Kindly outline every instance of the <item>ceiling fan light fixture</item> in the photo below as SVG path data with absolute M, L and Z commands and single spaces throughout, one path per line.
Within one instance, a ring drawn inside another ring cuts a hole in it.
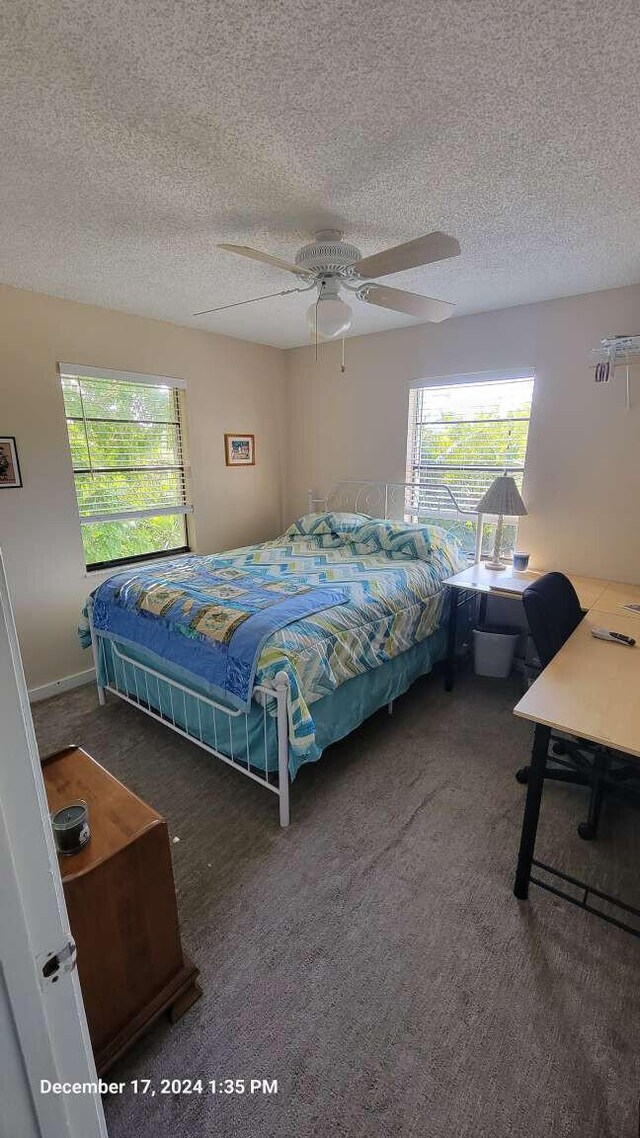
M 316 335 L 316 318 L 317 320 L 317 335 L 319 340 L 334 340 L 346 334 L 351 328 L 353 321 L 353 311 L 348 304 L 336 296 L 322 297 L 307 309 L 307 321 L 312 340 Z

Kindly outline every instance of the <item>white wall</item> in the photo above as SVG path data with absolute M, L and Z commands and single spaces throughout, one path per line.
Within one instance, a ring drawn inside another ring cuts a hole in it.
M 281 527 L 284 394 L 283 351 L 179 326 L 0 286 L 0 435 L 16 435 L 24 485 L 23 489 L 0 488 L 0 535 L 29 688 L 38 687 L 91 667 L 90 655 L 80 649 L 75 632 L 81 605 L 98 580 L 85 572 L 63 403 L 56 366 L 58 360 L 181 377 L 187 380 L 187 426 L 192 469 L 196 544 L 199 552 L 208 553 L 275 536 Z M 226 430 L 256 433 L 257 465 L 247 468 L 225 467 L 222 436 Z
M 413 380 L 497 369 L 534 368 L 536 377 L 524 494 L 530 513 L 521 523 L 519 544 L 531 550 L 533 565 L 629 581 L 640 581 L 640 366 L 632 372 L 633 410 L 625 412 L 622 375 L 610 386 L 596 385 L 589 367 L 590 351 L 605 335 L 640 333 L 640 285 L 453 319 L 439 325 L 423 325 L 351 339 L 346 343 L 346 375 L 339 372 L 339 345 L 323 345 L 318 366 L 311 347 L 287 352 L 289 417 L 286 521 L 305 510 L 307 488 L 324 492 L 334 480 L 359 477 L 404 482 L 409 386 Z

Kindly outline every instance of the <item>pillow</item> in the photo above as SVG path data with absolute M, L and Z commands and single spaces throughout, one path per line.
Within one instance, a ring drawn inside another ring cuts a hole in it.
M 440 568 L 442 575 L 442 579 L 453 575 L 469 567 L 469 561 L 463 552 L 456 536 L 449 531 L 437 526 L 429 526 L 429 530 L 432 549 L 430 560 L 431 564 Z
M 293 522 L 285 532 L 285 537 L 327 535 L 355 537 L 364 523 L 371 520 L 369 516 L 364 514 L 343 512 L 328 512 L 326 513 L 305 515 Z
M 383 552 L 396 559 L 409 558 L 427 561 L 431 559 L 433 548 L 431 528 L 423 525 L 417 525 L 391 520 L 373 520 L 361 526 L 353 541 L 356 552 L 363 554 L 368 553 Z
M 277 540 L 278 544 L 283 544 L 291 543 L 295 544 L 296 550 L 304 550 L 309 551 L 340 548 L 345 544 L 345 538 L 338 534 L 332 533 L 314 533 L 310 535 L 302 534 L 297 531 L 292 533 L 288 531 L 287 533 Z

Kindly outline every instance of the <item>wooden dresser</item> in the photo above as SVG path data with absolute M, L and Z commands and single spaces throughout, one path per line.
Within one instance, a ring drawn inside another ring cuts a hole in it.
M 50 812 L 57 810 L 76 798 L 88 802 L 91 840 L 77 855 L 58 857 L 72 934 L 76 943 L 79 976 L 97 1068 L 100 1074 L 121 1056 L 158 1016 L 167 1011 L 174 1022 L 202 993 L 196 981 L 198 970 L 182 951 L 178 922 L 167 822 L 162 817 L 108 773 L 83 750 L 70 747 L 43 760 L 43 771 Z

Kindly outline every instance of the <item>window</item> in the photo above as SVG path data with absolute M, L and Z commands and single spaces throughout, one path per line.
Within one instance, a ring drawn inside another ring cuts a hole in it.
M 473 509 L 496 477 L 506 471 L 513 476 L 520 490 L 522 486 L 534 381 L 532 376 L 507 379 L 478 379 L 412 388 L 410 398 L 406 480 L 414 486 L 409 514 L 442 525 L 456 533 L 466 553 L 473 559 L 476 547 L 477 516 Z M 483 556 L 489 554 L 496 520 L 484 517 L 481 550 Z M 507 520 L 504 527 L 503 550 L 514 550 L 518 521 Z M 457 508 L 470 516 L 460 518 Z
M 184 456 L 182 418 L 184 393 L 178 380 L 61 364 L 60 370 L 86 566 L 95 569 L 189 549 L 185 515 L 192 511 L 188 501 L 187 475 Z

